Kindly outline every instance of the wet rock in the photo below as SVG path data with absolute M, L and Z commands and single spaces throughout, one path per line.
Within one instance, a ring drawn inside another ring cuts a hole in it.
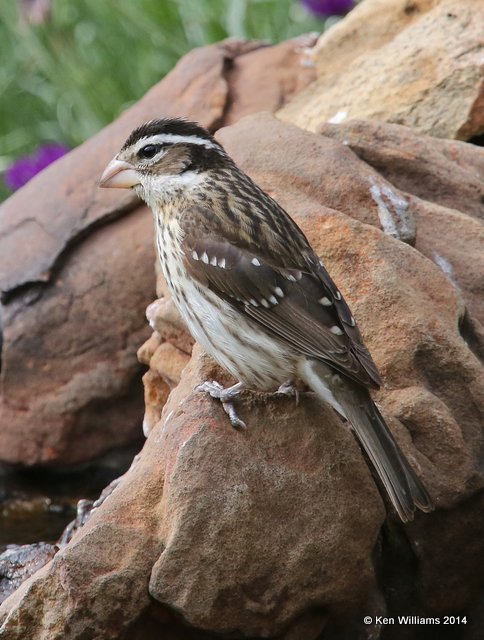
M 0 212 L 0 281 L 3 334 L 0 409 L 0 460 L 18 464 L 63 467 L 90 460 L 111 449 L 134 441 L 139 436 L 143 411 L 142 370 L 135 353 L 150 334 L 143 312 L 155 296 L 154 261 L 151 215 L 132 193 L 98 189 L 99 177 L 108 160 L 117 152 L 131 130 L 142 122 L 163 115 L 187 116 L 214 130 L 223 122 L 227 111 L 232 119 L 257 108 L 276 109 L 312 79 L 311 70 L 301 64 L 312 39 L 298 39 L 275 46 L 235 41 L 198 49 L 186 55 L 169 75 L 111 125 L 40 174 L 2 205 Z M 266 92 L 253 92 L 251 83 L 260 88 L 262 76 Z M 160 407 L 167 397 L 159 397 Z M 241 95 L 244 103 L 236 106 Z
M 340 122 L 351 119 L 368 119 L 407 125 L 419 131 L 438 137 L 468 140 L 484 133 L 484 84 L 482 76 L 482 33 L 484 29 L 484 6 L 474 0 L 393 0 L 383 3 L 379 0 L 368 0 L 358 5 L 345 19 L 323 34 L 313 52 L 318 79 L 279 112 L 283 119 L 313 131 L 324 122 Z
M 45 543 L 37 543 L 26 545 L 9 545 L 6 550 L 0 556 L 0 604 L 10 595 L 27 579 L 34 574 L 42 567 L 50 561 L 58 550 L 56 546 Z

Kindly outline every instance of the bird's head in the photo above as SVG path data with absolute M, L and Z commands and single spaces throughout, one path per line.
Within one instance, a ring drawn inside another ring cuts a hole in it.
M 170 196 L 177 191 L 197 186 L 203 182 L 209 171 L 227 162 L 227 157 L 222 147 L 205 128 L 196 123 L 176 118 L 166 118 L 145 123 L 132 132 L 119 152 L 107 166 L 100 180 L 100 186 L 110 188 L 133 188 L 137 194 L 151 205 Z

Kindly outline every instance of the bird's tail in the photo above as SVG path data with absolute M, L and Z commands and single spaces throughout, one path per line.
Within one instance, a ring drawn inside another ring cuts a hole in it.
M 359 442 L 371 461 L 392 503 L 403 522 L 412 521 L 417 507 L 426 513 L 434 509 L 433 504 L 426 490 L 400 449 L 378 409 L 371 398 L 368 389 L 349 383 L 322 362 L 311 360 L 307 360 L 300 368 L 300 376 L 318 396 L 333 406 L 350 424 Z

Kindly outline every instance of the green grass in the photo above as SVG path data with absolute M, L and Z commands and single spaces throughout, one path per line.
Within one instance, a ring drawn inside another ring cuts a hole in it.
M 0 3 L 0 96 L 0 172 L 17 157 L 33 151 L 45 141 L 54 141 L 76 146 L 110 122 L 164 76 L 182 55 L 193 48 L 229 37 L 254 38 L 278 42 L 295 35 L 324 28 L 324 23 L 313 18 L 294 0 L 53 0 L 52 18 L 44 25 L 31 25 L 17 15 L 20 1 L 4 0 Z M 0 200 L 9 194 L 0 179 Z

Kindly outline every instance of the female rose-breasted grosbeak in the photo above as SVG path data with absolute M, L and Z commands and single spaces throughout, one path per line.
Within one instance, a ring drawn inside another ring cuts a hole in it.
M 379 388 L 380 377 L 347 304 L 300 229 L 284 210 L 239 169 L 217 141 L 201 125 L 181 119 L 163 119 L 149 122 L 134 130 L 120 151 L 105 169 L 100 183 L 102 187 L 132 188 L 153 210 L 161 266 L 173 298 L 192 335 L 213 358 L 240 382 L 226 390 L 214 381 L 200 386 L 222 402 L 234 426 L 244 426 L 237 416 L 231 401 L 243 387 L 266 391 L 289 388 L 289 382 L 300 379 L 348 421 L 371 461 L 401 519 L 412 520 L 416 506 L 426 512 L 433 508 L 428 494 L 400 450 L 368 391 L 369 387 Z

